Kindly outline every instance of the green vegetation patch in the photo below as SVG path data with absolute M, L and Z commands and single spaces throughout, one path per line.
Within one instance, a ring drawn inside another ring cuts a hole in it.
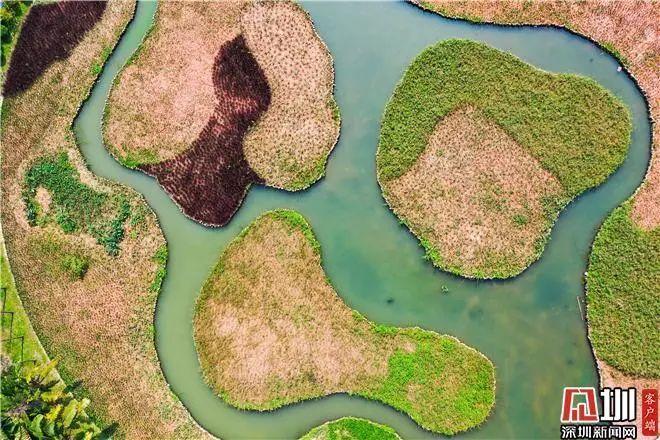
M 590 79 L 570 74 L 553 74 L 539 70 L 511 55 L 476 42 L 465 40 L 447 40 L 425 49 L 411 64 L 387 106 L 383 119 L 377 159 L 378 176 L 381 183 L 397 178 L 411 168 L 426 147 L 429 137 L 440 119 L 458 107 L 468 105 L 479 109 L 540 161 L 541 165 L 556 176 L 570 198 L 601 183 L 623 162 L 627 151 L 631 130 L 631 118 L 625 106 L 609 92 Z
M 78 172 L 70 162 L 66 153 L 62 152 L 56 155 L 41 157 L 29 168 L 24 177 L 23 196 L 28 222 L 33 226 L 54 222 L 66 233 L 86 232 L 93 236 L 97 241 L 111 255 L 118 255 L 119 245 L 124 237 L 124 224 L 131 214 L 131 207 L 126 197 L 122 195 L 110 195 L 96 190 L 81 182 Z M 43 188 L 48 191 L 52 201 L 48 212 L 43 212 L 43 208 L 37 200 L 37 188 Z
M 352 417 L 346 417 L 331 421 L 312 429 L 299 440 L 401 440 L 400 436 L 390 427 L 372 422 L 368 420 Z
M 656 378 L 660 377 L 660 328 L 657 323 L 660 311 L 660 227 L 647 232 L 636 226 L 631 219 L 631 202 L 627 202 L 617 209 L 607 218 L 596 237 L 590 259 L 587 280 L 588 319 L 592 344 L 599 359 L 623 372 L 631 375 Z

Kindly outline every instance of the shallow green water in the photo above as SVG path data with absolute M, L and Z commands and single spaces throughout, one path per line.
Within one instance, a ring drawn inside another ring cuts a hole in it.
M 418 326 L 454 335 L 487 355 L 496 364 L 497 400 L 493 413 L 483 426 L 460 436 L 484 438 L 524 437 L 528 438 L 557 437 L 562 387 L 570 385 L 597 385 L 597 374 L 575 298 L 583 296 L 583 275 L 594 234 L 607 213 L 632 193 L 643 177 L 649 158 L 650 130 L 643 98 L 631 80 L 622 72 L 617 72 L 617 63 L 588 41 L 558 30 L 543 28 L 510 28 L 472 24 L 444 19 L 403 3 L 308 2 L 304 4 L 333 55 L 336 69 L 336 93 L 343 121 L 340 141 L 330 159 L 326 178 L 305 192 L 291 193 L 258 187 L 252 188 L 243 206 L 227 227 L 216 229 L 205 228 L 185 218 L 152 178 L 119 166 L 102 146 L 100 127 L 103 110 L 112 80 L 139 43 L 152 21 L 156 3 L 140 2 L 135 19 L 105 67 L 100 79 L 74 125 L 85 157 L 94 173 L 131 186 L 144 195 L 158 216 L 169 245 L 168 273 L 158 304 L 156 316 L 156 344 L 165 374 L 174 391 L 202 426 L 222 438 L 294 438 L 326 420 L 348 415 L 364 417 L 392 426 L 405 438 L 433 437 L 405 416 L 382 404 L 343 395 L 306 402 L 268 413 L 233 410 L 214 395 L 202 381 L 192 339 L 193 305 L 203 281 L 226 244 L 263 211 L 284 207 L 298 210 L 309 219 L 323 247 L 324 267 L 344 300 L 373 321 L 401 326 Z M 473 282 L 442 273 L 425 261 L 416 240 L 386 208 L 375 179 L 375 156 L 381 112 L 405 68 L 422 49 L 439 40 L 458 37 L 474 39 L 511 52 L 537 67 L 556 72 L 572 72 L 590 76 L 612 91 L 631 108 L 634 124 L 633 140 L 627 162 L 604 185 L 576 200 L 561 216 L 542 259 L 516 279 L 503 282 Z M 442 294 L 442 285 L 449 287 L 450 294 Z

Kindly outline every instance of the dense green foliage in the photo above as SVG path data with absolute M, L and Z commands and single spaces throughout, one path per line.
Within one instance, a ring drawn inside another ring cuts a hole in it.
M 68 274 L 69 278 L 73 281 L 78 280 L 83 278 L 89 267 L 89 258 L 80 255 L 74 254 L 68 254 L 63 256 L 61 263 L 62 270 Z
M 623 372 L 646 377 L 660 377 L 660 329 L 658 322 L 660 311 L 660 227 L 650 231 L 645 231 L 636 226 L 631 219 L 631 202 L 627 202 L 612 213 L 604 223 L 595 240 L 590 260 L 587 278 L 587 311 L 592 344 L 598 357 Z
M 313 429 L 303 436 L 300 440 L 396 440 L 400 439 L 397 433 L 390 427 L 372 422 L 368 420 L 350 417 L 343 418 L 328 422 Z
M 387 106 L 383 120 L 377 162 L 379 178 L 382 182 L 401 176 L 412 166 L 426 147 L 429 137 L 440 119 L 459 106 L 468 105 L 476 107 L 505 130 L 508 134 L 540 161 L 541 165 L 556 176 L 570 198 L 601 183 L 621 164 L 626 155 L 631 131 L 631 120 L 628 110 L 609 92 L 590 79 L 568 74 L 551 74 L 532 67 L 515 57 L 482 44 L 465 40 L 446 40 L 424 50 L 411 64 Z
M 3 70 L 7 62 L 22 20 L 32 3 L 31 1 L 23 1 L 10 0 L 1 2 L 0 13 L 1 59 L 1 65 Z
M 2 418 L 2 433 L 9 438 L 22 438 L 26 433 L 29 439 L 87 439 L 99 438 L 101 431 L 95 423 L 86 413 L 85 409 L 90 403 L 88 399 L 77 400 L 72 393 L 73 388 L 64 386 L 52 373 L 55 366 L 55 360 L 47 363 L 34 366 L 13 364 L 2 370 L 1 396 Z
M 118 255 L 119 245 L 124 237 L 124 224 L 131 214 L 130 206 L 124 195 L 112 196 L 98 191 L 81 182 L 77 170 L 70 162 L 66 153 L 63 152 L 54 156 L 45 156 L 37 160 L 25 174 L 23 194 L 27 218 L 31 225 L 35 225 L 55 221 L 65 233 L 86 232 L 96 238 L 98 243 L 102 245 L 110 255 Z M 45 216 L 35 197 L 38 187 L 46 189 L 52 197 L 51 214 Z

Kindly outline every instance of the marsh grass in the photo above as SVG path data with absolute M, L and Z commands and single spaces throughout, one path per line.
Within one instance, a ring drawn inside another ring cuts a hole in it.
M 279 210 L 263 214 L 242 232 L 225 250 L 202 289 L 195 308 L 194 335 L 204 378 L 217 394 L 233 406 L 246 409 L 269 410 L 299 401 L 342 392 L 377 400 L 404 412 L 425 428 L 438 433 L 451 434 L 469 429 L 484 422 L 494 402 L 495 382 L 493 365 L 485 356 L 452 337 L 416 328 L 399 328 L 375 324 L 345 305 L 328 280 L 321 265 L 320 246 L 306 220 L 295 211 Z
M 308 187 L 323 176 L 327 159 L 338 139 L 340 123 L 339 109 L 333 97 L 334 73 L 331 54 L 315 30 L 310 16 L 295 2 L 262 1 L 252 3 L 244 8 L 241 18 L 241 29 L 248 46 L 264 71 L 270 87 L 272 96 L 271 103 L 265 114 L 254 124 L 244 142 L 244 151 L 250 165 L 268 185 L 289 190 L 298 190 Z
M 387 202 L 420 239 L 430 261 L 445 270 L 468 277 L 485 278 L 507 278 L 518 274 L 539 257 L 552 225 L 563 207 L 575 196 L 602 183 L 624 160 L 630 139 L 631 123 L 628 109 L 610 93 L 592 80 L 574 75 L 548 73 L 537 69 L 508 54 L 479 43 L 466 40 L 447 40 L 425 49 L 410 65 L 388 104 L 383 118 L 377 157 L 378 178 Z M 464 117 L 471 118 L 473 127 L 464 125 Z M 487 145 L 495 155 L 481 152 Z M 465 199 L 466 194 L 475 194 L 473 201 Z M 451 145 L 460 149 L 452 153 Z
M 399 435 L 390 427 L 372 422 L 368 420 L 352 417 L 346 417 L 331 421 L 312 429 L 306 434 L 299 440 L 400 440 Z
M 487 117 L 495 122 L 540 162 L 544 168 L 555 175 L 570 196 L 574 196 L 589 188 L 599 185 L 621 164 L 627 152 L 631 129 L 630 114 L 626 107 L 609 92 L 590 79 L 570 74 L 551 74 L 535 68 L 513 56 L 482 44 L 466 40 L 447 40 L 425 49 L 411 64 L 387 106 L 383 119 L 377 160 L 379 177 L 383 182 L 401 176 L 412 166 L 426 147 L 428 139 L 439 120 L 460 105 L 471 105 L 481 110 Z
M 627 375 L 660 378 L 660 330 L 657 323 L 660 311 L 660 229 L 646 231 L 636 226 L 631 218 L 631 202 L 629 201 L 617 209 L 606 219 L 596 237 L 590 257 L 587 278 L 587 315 L 589 323 L 591 341 L 595 352 L 599 358 Z

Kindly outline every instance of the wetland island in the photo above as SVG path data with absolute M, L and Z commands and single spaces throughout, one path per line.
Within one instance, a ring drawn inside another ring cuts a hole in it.
M 518 1 L 429 0 L 354 2 L 267 0 L 4 1 L 0 4 L 2 58 L 0 219 L 1 261 L 0 439 L 224 439 L 385 440 L 456 437 L 494 438 L 657 438 L 660 387 L 660 130 L 660 5 L 650 0 Z

